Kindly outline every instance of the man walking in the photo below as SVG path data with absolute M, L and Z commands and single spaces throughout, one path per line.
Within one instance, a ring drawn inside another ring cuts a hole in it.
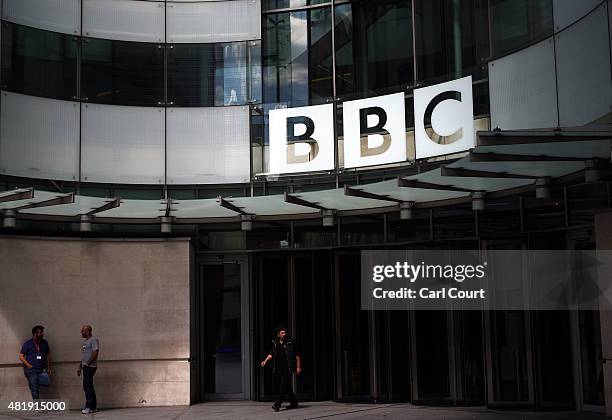
M 296 344 L 295 339 L 289 339 L 287 336 L 286 327 L 280 325 L 276 330 L 276 336 L 272 343 L 270 351 L 265 360 L 260 363 L 263 368 L 269 360 L 273 360 L 274 366 L 273 373 L 275 382 L 279 389 L 279 395 L 277 400 L 272 407 L 275 411 L 279 411 L 281 407 L 285 394 L 290 402 L 288 409 L 298 408 L 298 401 L 292 389 L 291 382 L 293 371 L 298 375 L 301 373 L 301 359 Z
M 95 412 L 97 408 L 97 403 L 93 380 L 94 375 L 97 369 L 97 361 L 99 353 L 99 341 L 97 337 L 92 336 L 92 327 L 89 325 L 83 325 L 81 328 L 81 334 L 84 339 L 81 350 L 81 362 L 77 370 L 77 376 L 83 375 L 83 388 L 85 393 L 86 401 L 84 409 L 80 412 L 87 414 Z
M 32 328 L 32 338 L 23 344 L 19 355 L 19 359 L 24 366 L 24 374 L 27 379 L 33 400 L 39 399 L 39 377 L 45 370 L 50 375 L 50 351 L 48 343 L 44 338 L 44 326 L 37 325 Z

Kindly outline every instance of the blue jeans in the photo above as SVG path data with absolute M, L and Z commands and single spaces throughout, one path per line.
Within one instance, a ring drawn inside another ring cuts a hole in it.
M 38 368 L 24 368 L 24 375 L 26 376 L 31 393 L 33 399 L 39 399 L 39 384 L 38 375 L 44 371 Z
M 86 400 L 85 407 L 96 411 L 97 405 L 96 395 L 93 382 L 93 378 L 96 371 L 96 367 L 83 366 L 82 370 L 83 380 L 83 387 L 85 394 Z

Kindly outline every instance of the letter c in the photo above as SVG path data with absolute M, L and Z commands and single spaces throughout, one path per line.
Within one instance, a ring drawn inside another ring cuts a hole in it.
M 437 106 L 442 102 L 448 100 L 454 100 L 462 103 L 462 96 L 461 92 L 457 91 L 447 91 L 439 94 L 432 99 L 425 110 L 423 122 L 423 128 L 431 123 L 431 119 L 434 111 Z M 450 137 L 457 140 L 463 137 L 463 128 L 461 128 L 449 136 L 445 137 Z M 428 135 L 431 140 L 435 142 L 435 140 Z M 435 130 L 432 125 L 432 129 L 435 133 Z M 437 133 L 438 136 L 442 137 Z

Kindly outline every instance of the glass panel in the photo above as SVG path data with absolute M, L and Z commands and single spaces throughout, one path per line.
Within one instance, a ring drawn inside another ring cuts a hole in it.
M 295 287 L 295 306 L 296 334 L 299 341 L 299 346 L 302 358 L 302 372 L 299 378 L 298 385 L 298 395 L 302 398 L 313 399 L 314 389 L 314 378 L 315 374 L 313 361 L 315 356 L 313 350 L 314 336 L 314 332 L 313 318 L 317 311 L 314 307 L 314 292 L 313 275 L 314 268 L 311 255 L 295 256 L 294 263 Z
M 407 332 L 409 328 L 409 311 L 389 311 L 389 333 L 392 345 L 388 348 L 390 364 L 382 369 L 388 370 L 390 378 L 390 385 L 389 398 L 391 402 L 410 401 L 411 397 L 410 352 L 410 336 Z M 383 352 L 388 349 L 382 349 Z
M 424 81 L 439 78 L 447 79 L 460 77 L 465 74 L 474 74 L 476 80 L 482 77 L 486 68 L 483 64 L 489 55 L 488 12 L 487 0 L 416 0 L 415 5 L 417 64 L 417 73 L 419 81 Z
M 247 98 L 247 51 L 246 42 L 239 42 L 235 43 L 209 44 L 176 44 L 169 50 L 168 59 L 168 100 L 176 105 L 181 106 L 217 106 L 246 104 Z
M 59 99 L 75 99 L 77 92 L 77 66 L 78 44 L 71 35 L 65 35 L 3 22 L 2 27 L 2 89 L 24 94 Z
M 360 310 L 360 259 L 360 255 L 338 255 L 338 291 L 339 305 L 337 313 L 339 317 L 339 327 L 340 333 L 338 345 L 342 393 L 342 398 L 359 397 L 369 397 L 371 393 L 370 386 L 370 356 L 369 333 L 369 312 Z
M 484 405 L 486 400 L 485 371 L 483 340 L 484 331 L 483 318 L 483 312 L 479 311 L 465 311 L 460 313 L 456 310 L 452 315 L 461 320 L 461 338 L 460 342 L 461 348 L 462 364 L 461 368 L 463 375 L 463 392 L 466 405 Z
M 413 83 L 412 20 L 410 2 L 405 0 L 383 0 L 374 2 L 364 1 L 338 6 L 335 10 L 336 25 L 335 29 L 336 57 L 336 73 L 337 93 L 345 99 L 401 91 Z
M 248 63 L 249 81 L 249 91 L 248 100 L 259 103 L 262 101 L 262 73 L 261 50 L 261 41 L 250 41 L 248 44 L 248 55 L 249 59 Z
M 263 98 L 265 103 L 285 103 L 290 106 L 300 106 L 325 102 L 325 99 L 332 96 L 331 18 L 331 8 L 324 8 L 307 11 L 284 13 L 264 16 L 263 27 L 263 77 L 264 89 Z
M 598 311 L 579 311 L 580 354 L 581 358 L 580 362 L 582 370 L 583 400 L 584 404 L 604 405 L 604 387 L 603 368 L 601 360 L 603 359 L 602 352 L 601 334 L 600 315 Z
M 305 6 L 312 5 L 330 3 L 330 0 L 262 0 L 262 10 L 270 10 L 288 8 L 297 8 Z
M 82 80 L 82 98 L 90 102 L 106 104 L 155 106 L 164 101 L 164 78 L 163 73 L 164 50 L 156 44 L 90 39 L 83 39 Z
M 531 361 L 527 353 L 526 328 L 526 313 L 519 311 L 491 311 L 491 345 L 493 401 L 529 401 L 528 365 Z
M 258 285 L 257 289 L 259 298 L 259 324 L 258 331 L 259 351 L 258 362 L 264 359 L 270 350 L 271 343 L 275 336 L 275 328 L 279 325 L 288 326 L 289 321 L 288 294 L 288 259 L 284 257 L 261 256 L 258 260 L 259 268 Z M 263 369 L 258 369 L 260 389 L 260 398 L 270 399 L 276 398 L 278 391 L 274 385 L 272 366 L 271 362 Z M 294 331 L 289 331 L 290 336 Z
M 167 2 L 166 30 L 168 43 L 211 43 L 240 41 L 260 39 L 261 17 L 260 0 L 234 0 L 232 1 L 209 1 Z
M 204 339 L 203 388 L 205 394 L 233 394 L 242 392 L 242 362 L 241 339 L 241 284 L 240 265 L 234 263 L 221 265 L 208 265 L 203 267 L 202 279 L 204 291 L 203 314 L 203 333 Z
M 537 381 L 539 406 L 544 407 L 574 409 L 574 390 L 573 385 L 571 345 L 569 311 L 537 311 L 535 315 L 535 326 L 534 343 L 537 350 L 536 364 L 539 380 Z M 559 368 L 562 366 L 567 368 Z
M 448 340 L 448 334 L 447 313 L 443 311 L 415 311 L 415 335 L 417 379 L 418 400 L 436 400 L 450 397 L 449 345 Z
M 553 13 L 552 0 L 491 0 L 492 36 L 494 55 L 498 56 L 539 39 L 553 34 Z

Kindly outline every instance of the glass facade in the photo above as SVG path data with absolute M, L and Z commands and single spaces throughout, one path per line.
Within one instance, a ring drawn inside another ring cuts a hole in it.
M 77 94 L 77 73 L 78 39 L 72 36 L 41 30 L 2 21 L 2 40 L 1 67 L 2 89 L 34 96 L 66 100 L 75 99 Z
M 475 80 L 486 78 L 486 61 L 490 54 L 488 30 L 488 8 L 486 0 L 415 0 L 415 34 L 417 55 L 416 56 L 417 79 L 421 82 L 425 82 L 442 78 L 446 80 L 472 74 Z
M 179 106 L 217 106 L 245 104 L 248 96 L 247 87 L 247 42 L 238 42 L 236 43 L 208 44 L 179 44 L 173 45 L 168 54 L 168 98 L 170 103 Z
M 301 106 L 321 103 L 333 96 L 332 83 L 333 74 L 331 24 L 331 8 L 320 9 L 265 15 L 263 19 L 262 35 L 263 39 L 262 64 L 263 78 L 263 103 L 283 103 L 289 106 Z
M 262 0 L 262 10 L 284 9 L 289 8 L 297 8 L 307 6 L 329 3 L 329 0 Z
M 404 90 L 413 83 L 414 77 L 412 30 L 412 13 L 409 1 L 384 0 L 375 2 L 361 1 L 337 6 L 335 10 L 336 80 L 338 95 L 345 99 L 353 97 L 364 97 Z
M 492 0 L 490 8 L 492 27 L 493 50 L 496 57 L 520 48 L 551 35 L 553 31 L 553 9 L 551 0 Z
M 81 95 L 83 100 L 96 103 L 120 105 L 147 106 L 154 106 L 164 101 L 164 59 L 163 50 L 157 44 L 93 39 L 84 39 L 82 51 L 82 70 Z
M 85 38 L 42 30 L 2 21 L 2 89 L 21 94 L 65 100 L 80 100 L 92 103 L 133 106 L 158 106 L 162 105 L 196 107 L 244 105 L 248 102 L 262 102 L 261 41 L 200 44 L 164 44 Z

